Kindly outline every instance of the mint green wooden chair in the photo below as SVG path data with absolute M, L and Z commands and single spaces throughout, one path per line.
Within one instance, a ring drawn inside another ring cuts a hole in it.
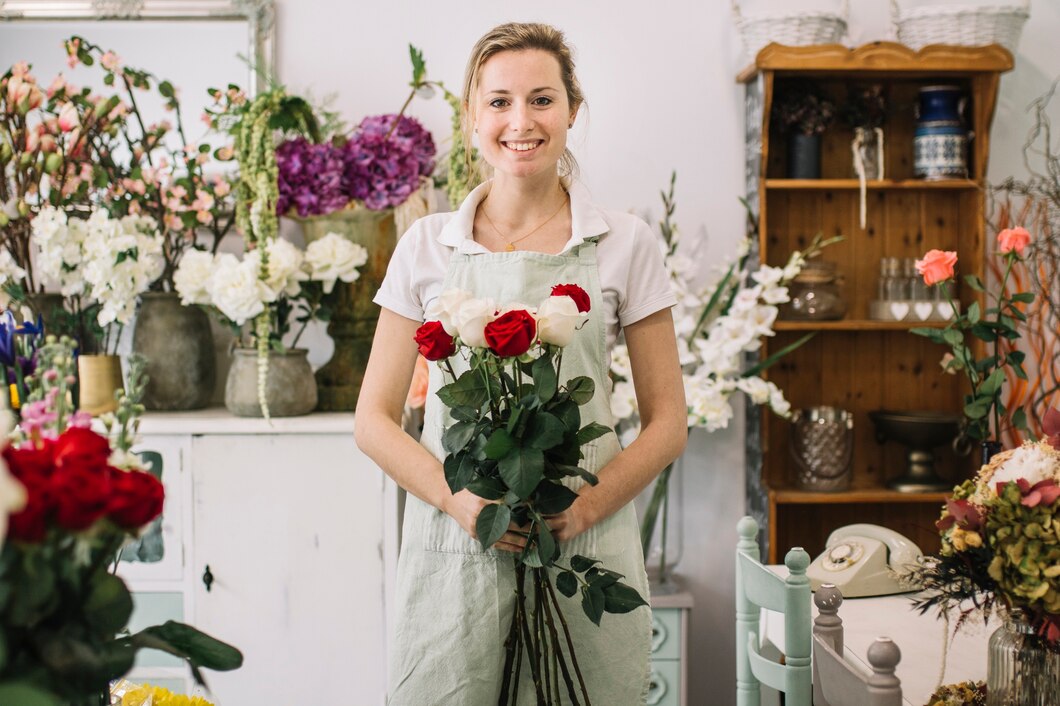
M 757 542 L 758 526 L 753 518 L 746 516 L 737 523 L 739 537 L 736 553 L 736 614 L 737 706 L 760 706 L 760 686 L 764 684 L 784 693 L 786 706 L 812 706 L 811 661 L 811 595 L 809 582 L 805 574 L 811 559 L 802 548 L 792 548 L 784 559 L 790 575 L 784 580 L 761 564 Z M 761 607 L 778 612 L 784 615 L 785 657 L 783 664 L 768 659 L 759 652 L 759 617 Z

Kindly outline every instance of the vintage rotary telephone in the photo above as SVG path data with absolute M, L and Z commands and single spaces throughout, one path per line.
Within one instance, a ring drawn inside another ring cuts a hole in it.
M 816 591 L 823 583 L 834 584 L 846 598 L 865 597 L 910 592 L 918 588 L 901 581 L 901 577 L 917 566 L 923 553 L 911 540 L 892 530 L 872 524 L 854 524 L 836 530 L 827 538 L 825 551 L 812 562 L 807 571 L 812 590 Z

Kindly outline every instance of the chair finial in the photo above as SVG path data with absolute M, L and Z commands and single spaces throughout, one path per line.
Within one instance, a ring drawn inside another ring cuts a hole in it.
M 740 537 L 745 540 L 756 540 L 759 529 L 757 522 L 750 516 L 744 516 L 738 521 L 737 530 Z
M 844 600 L 841 591 L 834 584 L 824 583 L 820 587 L 814 594 L 814 602 L 820 613 L 835 614 Z
M 801 547 L 794 547 L 786 554 L 784 562 L 792 575 L 804 575 L 810 563 L 810 558 L 807 552 Z
M 899 647 L 888 637 L 879 637 L 870 646 L 867 652 L 867 658 L 875 673 L 893 673 L 901 658 L 901 653 Z

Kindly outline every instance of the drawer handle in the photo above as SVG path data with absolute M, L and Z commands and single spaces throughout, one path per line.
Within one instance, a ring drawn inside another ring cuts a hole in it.
M 211 571 L 209 565 L 206 565 L 202 578 L 204 584 L 207 592 L 210 592 L 212 584 L 214 581 L 214 576 Z
M 664 678 L 656 671 L 651 670 L 649 688 L 646 702 L 649 706 L 653 706 L 661 703 L 668 691 L 668 685 Z
M 668 631 L 662 623 L 653 617 L 652 624 L 651 652 L 657 652 L 666 640 L 668 636 Z

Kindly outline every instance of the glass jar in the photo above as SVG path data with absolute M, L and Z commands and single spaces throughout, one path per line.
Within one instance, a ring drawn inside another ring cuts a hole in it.
M 990 636 L 988 650 L 987 706 L 1023 706 L 1030 703 L 1039 706 L 1060 706 L 1060 645 L 1051 645 L 1035 634 L 1031 626 L 1017 615 L 1005 616 L 1004 624 Z
M 784 318 L 795 320 L 830 320 L 841 319 L 846 311 L 846 304 L 842 297 L 839 287 L 840 280 L 835 263 L 822 261 L 807 261 L 791 283 L 789 292 L 791 299 L 784 308 Z

